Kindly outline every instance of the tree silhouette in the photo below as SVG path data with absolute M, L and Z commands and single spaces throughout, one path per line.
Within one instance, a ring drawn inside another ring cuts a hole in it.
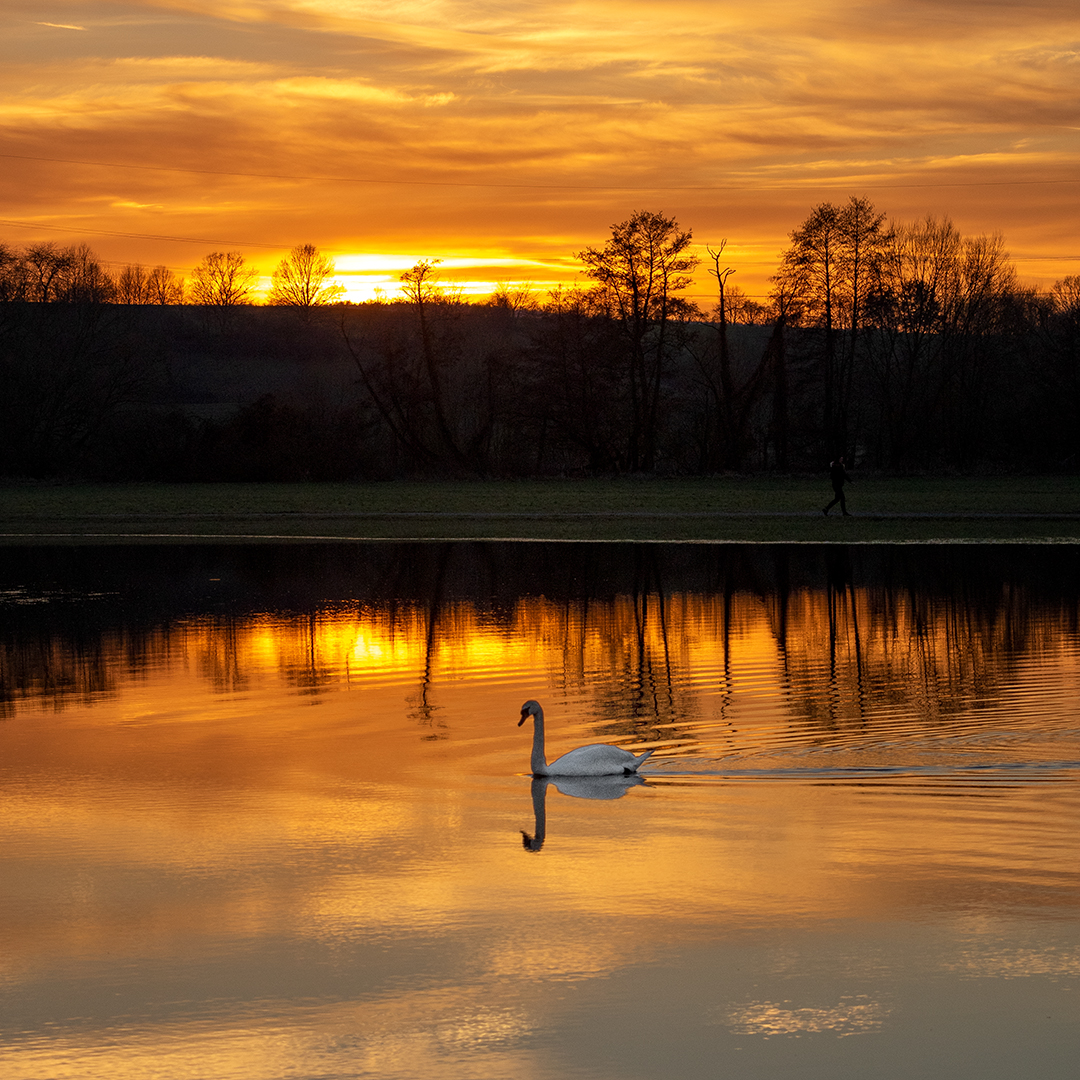
M 733 287 L 728 285 L 728 279 L 736 270 L 720 264 L 727 243 L 724 238 L 715 249 L 707 247 L 712 264 L 708 272 L 717 280 L 718 302 L 714 311 L 716 338 L 703 349 L 690 349 L 707 388 L 718 436 L 717 457 L 708 452 L 708 442 L 704 461 L 710 466 L 740 471 L 752 410 L 756 405 L 770 367 L 770 353 L 766 352 L 752 370 L 741 373 L 743 377 L 739 378 L 733 367 L 728 335 Z
M 629 471 L 651 471 L 655 466 L 663 378 L 675 343 L 670 332 L 672 325 L 697 313 L 693 304 L 676 294 L 689 286 L 699 259 L 687 251 L 692 241 L 691 230 L 681 232 L 675 219 L 656 212 L 638 211 L 625 221 L 612 226 L 612 238 L 601 248 L 588 248 L 578 254 L 609 317 L 616 321 L 623 338 L 627 360 L 630 406 L 625 466 Z
M 10 247 L 6 243 L 0 242 L 0 303 L 5 303 L 28 299 L 29 284 L 26 260 L 24 253 Z
M 158 305 L 184 304 L 185 292 L 184 278 L 177 278 L 172 271 L 163 265 L 158 265 L 148 272 L 146 282 L 146 303 Z
M 131 305 L 149 303 L 148 297 L 147 272 L 141 264 L 129 264 L 124 266 L 117 278 L 115 284 L 116 289 L 115 298 L 117 303 Z
M 820 363 L 823 386 L 823 431 L 826 454 L 842 453 L 850 437 L 850 414 L 860 331 L 864 326 L 866 299 L 873 286 L 888 234 L 884 226 L 885 215 L 878 212 L 869 200 L 852 196 L 842 208 L 826 202 L 815 207 L 799 228 L 790 233 L 792 244 L 783 254 L 776 280 L 782 290 L 792 295 L 801 306 L 803 322 L 821 331 Z
M 437 272 L 438 259 L 423 259 L 401 275 L 403 302 L 371 305 L 356 311 L 341 309 L 341 325 L 345 346 L 357 367 L 370 400 L 394 438 L 410 459 L 423 467 L 484 474 L 488 471 L 493 436 L 502 408 L 502 399 L 510 394 L 508 349 L 496 330 L 504 312 L 486 305 L 473 307 L 476 316 L 469 318 L 469 306 L 439 284 Z
M 416 312 L 420 334 L 421 352 L 437 429 L 444 448 L 459 464 L 467 464 L 468 456 L 458 444 L 452 431 L 447 409 L 443 370 L 446 358 L 445 350 L 435 348 L 430 319 L 430 307 L 442 298 L 435 268 L 441 259 L 424 259 L 400 276 L 403 293 Z
M 273 273 L 271 287 L 267 302 L 272 305 L 298 307 L 306 313 L 313 307 L 329 305 L 340 299 L 345 291 L 344 287 L 332 280 L 335 269 L 334 261 L 320 253 L 313 244 L 304 244 L 294 247 L 286 258 L 281 261 Z
M 1045 407 L 1039 418 L 1046 431 L 1046 439 L 1056 451 L 1059 462 L 1075 467 L 1080 453 L 1080 276 L 1072 275 L 1055 282 L 1039 311 L 1041 354 L 1037 356 L 1035 375 Z
M 73 264 L 73 257 L 70 249 L 62 249 L 50 241 L 30 245 L 24 250 L 23 259 L 26 270 L 28 298 L 45 304 L 60 299 L 67 276 Z
M 67 275 L 66 292 L 63 298 L 69 302 L 87 304 L 103 304 L 115 300 L 115 284 L 88 245 L 84 243 L 71 248 L 69 253 L 70 261 Z
M 224 308 L 249 303 L 257 273 L 256 269 L 246 266 L 242 252 L 211 252 L 193 269 L 190 286 L 191 302 L 198 305 Z
M 1003 356 L 1020 290 L 1000 237 L 963 237 L 950 220 L 929 217 L 922 222 L 893 226 L 884 250 L 874 302 L 875 348 L 870 352 L 875 385 L 870 391 L 877 414 L 873 434 L 879 458 L 891 468 L 933 464 L 932 454 L 959 463 L 982 452 L 991 428 L 986 419 L 1002 403 Z

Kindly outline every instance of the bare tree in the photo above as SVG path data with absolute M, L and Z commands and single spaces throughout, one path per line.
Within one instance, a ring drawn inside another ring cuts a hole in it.
M 63 298 L 70 302 L 88 304 L 98 304 L 112 302 L 115 298 L 115 283 L 87 244 L 83 243 L 69 249 L 70 262 L 67 273 L 66 292 Z
M 158 305 L 171 305 L 184 303 L 185 295 L 185 286 L 184 279 L 176 277 L 172 270 L 160 264 L 149 271 L 146 281 L 146 303 Z
M 612 238 L 601 248 L 588 248 L 578 254 L 610 317 L 619 324 L 626 350 L 631 409 L 629 420 L 625 467 L 631 471 L 650 471 L 655 467 L 663 377 L 673 345 L 670 329 L 696 312 L 693 304 L 676 294 L 690 286 L 698 258 L 687 251 L 692 241 L 691 230 L 681 231 L 675 219 L 656 212 L 638 211 L 625 221 L 612 226 Z
M 72 255 L 69 249 L 62 249 L 50 241 L 30 245 L 24 250 L 23 260 L 26 268 L 28 283 L 28 299 L 43 303 L 51 302 L 57 300 L 65 282 L 65 277 L 72 265 Z
M 769 370 L 771 356 L 767 350 L 752 370 L 735 373 L 728 338 L 732 293 L 738 291 L 727 283 L 735 269 L 720 264 L 727 242 L 724 238 L 715 250 L 711 246 L 707 247 L 713 265 L 708 269 L 718 285 L 718 302 L 715 309 L 715 340 L 701 349 L 690 349 L 706 388 L 718 438 L 718 454 L 715 458 L 709 431 L 713 424 L 707 421 L 704 428 L 704 460 L 727 469 L 741 469 L 752 411 L 756 405 Z
M 772 399 L 770 434 L 776 467 L 782 472 L 788 470 L 791 445 L 791 417 L 787 343 L 788 324 L 797 322 L 801 315 L 800 302 L 791 282 L 782 275 L 776 275 L 769 305 L 772 316 L 772 331 L 766 350 L 771 375 Z
M 267 302 L 272 305 L 297 307 L 307 312 L 313 307 L 332 304 L 344 295 L 345 288 L 332 280 L 335 269 L 334 261 L 320 253 L 313 244 L 305 244 L 294 247 L 286 258 L 281 261 L 273 274 L 271 288 Z
M 108 303 L 117 299 L 117 284 L 88 245 L 82 244 L 61 248 L 51 242 L 32 243 L 19 252 L 0 244 L 0 298 L 41 303 L 64 303 L 97 304 Z
M 140 264 L 129 264 L 122 270 L 115 283 L 116 292 L 115 296 L 117 303 L 135 305 L 167 305 L 183 303 L 184 293 L 183 278 L 178 278 L 167 267 L 160 265 L 148 270 Z
M 718 302 L 717 306 L 721 389 L 721 409 L 730 409 L 734 397 L 731 377 L 728 335 L 728 318 L 725 301 L 725 287 L 728 279 L 736 270 L 731 267 L 721 267 L 721 257 L 728 241 L 724 238 L 715 252 L 711 246 L 706 246 L 713 265 L 709 272 L 717 280 L 718 292 Z
M 725 290 L 725 315 L 728 326 L 739 325 L 762 326 L 770 325 L 774 319 L 774 313 L 770 305 L 762 303 L 747 294 L 737 285 L 727 284 Z M 719 311 L 714 309 L 715 314 L 719 315 Z
M 124 266 L 116 280 L 116 301 L 121 304 L 134 305 L 140 305 L 148 303 L 148 275 L 146 269 L 140 264 L 129 264 Z
M 1055 282 L 1041 306 L 1039 323 L 1041 348 L 1035 359 L 1034 372 L 1044 405 L 1039 413 L 1044 428 L 1042 439 L 1045 446 L 1056 449 L 1059 462 L 1075 467 L 1080 451 L 1080 276 L 1072 275 Z
M 470 451 L 455 437 L 447 399 L 444 371 L 454 352 L 445 343 L 437 348 L 430 317 L 430 308 L 444 299 L 438 281 L 436 268 L 441 259 L 424 259 L 400 276 L 403 294 L 413 306 L 417 316 L 421 347 L 436 427 L 444 448 L 459 465 L 469 466 Z M 483 438 L 482 434 L 475 442 L 479 444 Z
M 401 290 L 407 301 L 421 306 L 439 299 L 443 293 L 438 278 L 437 266 L 442 260 L 438 258 L 422 259 L 411 268 L 400 275 Z
M 625 344 L 594 290 L 560 287 L 551 291 L 532 330 L 528 379 L 523 386 L 527 414 L 536 434 L 536 461 L 538 466 L 547 454 L 571 469 L 583 466 L 591 473 L 607 473 L 624 468 L 629 393 L 625 357 Z
M 1076 320 L 1080 314 L 1080 276 L 1072 275 L 1055 282 L 1050 291 L 1052 308 L 1055 313 Z
M 783 253 L 781 266 L 775 279 L 783 291 L 792 293 L 800 304 L 803 320 L 820 331 L 823 387 L 823 433 L 829 453 L 841 453 L 851 437 L 849 417 L 859 336 L 865 322 L 866 298 L 876 277 L 888 237 L 883 214 L 877 212 L 870 200 L 852 196 L 843 207 L 824 202 L 813 209 L 801 227 L 791 233 L 792 245 Z
M 963 237 L 950 221 L 928 217 L 924 221 L 892 226 L 880 265 L 874 305 L 876 347 L 872 352 L 875 400 L 879 415 L 874 426 L 874 439 L 881 462 L 892 468 L 930 465 L 938 455 L 959 463 L 980 453 L 987 443 L 985 419 L 1000 388 L 1003 351 L 1012 332 L 1019 292 L 1015 273 L 1000 236 Z
M 23 254 L 0 241 L 0 303 L 27 299 L 28 285 L 27 267 Z
M 506 319 L 485 305 L 470 309 L 453 291 L 444 290 L 438 280 L 436 259 L 423 259 L 401 275 L 402 301 L 340 308 L 342 334 L 371 402 L 406 458 L 427 468 L 486 474 L 493 456 L 494 439 L 512 395 L 513 346 L 504 333 Z
M 193 269 L 190 287 L 190 297 L 193 304 L 225 308 L 249 303 L 257 272 L 254 268 L 246 266 L 242 252 L 211 252 Z
M 534 288 L 530 282 L 514 284 L 506 282 L 498 282 L 488 302 L 491 306 L 515 313 L 539 310 L 539 304 L 535 295 Z

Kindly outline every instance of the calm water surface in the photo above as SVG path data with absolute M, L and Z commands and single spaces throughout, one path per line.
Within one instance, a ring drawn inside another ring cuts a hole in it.
M 1074 1077 L 1080 1054 L 1080 564 L 1075 547 L 779 547 L 386 543 L 314 546 L 4 548 L 0 555 L 0 1068 L 6 1080 L 193 1078 L 481 1078 Z M 656 750 L 639 782 L 533 781 L 527 774 L 530 732 L 515 725 L 527 697 L 546 706 L 549 758 L 589 740 Z

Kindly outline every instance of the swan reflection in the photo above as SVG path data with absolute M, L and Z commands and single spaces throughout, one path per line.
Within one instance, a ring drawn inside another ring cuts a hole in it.
M 561 794 L 576 798 L 599 800 L 612 800 L 621 798 L 630 788 L 646 784 L 645 778 L 636 774 L 595 776 L 584 777 L 566 776 L 553 777 L 534 776 L 531 783 L 531 790 L 535 821 L 535 830 L 533 834 L 521 831 L 524 848 L 529 851 L 540 851 L 546 838 L 546 796 L 549 785 L 555 787 Z

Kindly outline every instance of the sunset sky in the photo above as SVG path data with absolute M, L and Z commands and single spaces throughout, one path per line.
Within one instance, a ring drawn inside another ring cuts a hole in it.
M 605 241 L 611 225 L 639 208 L 670 213 L 703 245 L 726 239 L 733 284 L 762 295 L 788 234 L 817 202 L 865 195 L 896 221 L 947 214 L 964 234 L 1002 232 L 1023 281 L 1045 284 L 1080 271 L 1080 13 L 1075 0 L 868 0 L 864 3 L 704 0 L 121 0 L 7 0 L 0 15 L 0 240 L 16 247 L 32 241 L 86 242 L 110 265 L 164 263 L 182 275 L 211 250 L 241 250 L 265 275 L 293 245 L 312 242 L 334 257 L 351 299 L 396 291 L 398 274 L 423 256 L 443 259 L 444 278 L 481 293 L 497 282 L 532 282 L 540 289 L 577 278 L 576 250 Z M 711 299 L 704 271 L 694 289 L 701 303 Z

